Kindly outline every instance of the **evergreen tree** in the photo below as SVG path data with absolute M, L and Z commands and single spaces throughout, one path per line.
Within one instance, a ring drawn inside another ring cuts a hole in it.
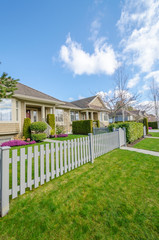
M 11 77 L 7 75 L 9 74 L 3 73 L 1 77 L 0 78 L 0 99 L 5 98 L 11 98 L 14 93 L 15 90 L 17 90 L 16 85 L 19 80 L 20 79 L 14 79 Z

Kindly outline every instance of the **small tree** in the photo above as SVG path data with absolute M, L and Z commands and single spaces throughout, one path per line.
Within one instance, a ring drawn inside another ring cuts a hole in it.
M 146 126 L 146 136 L 148 133 L 148 122 L 147 118 L 144 118 L 143 121 L 144 126 Z
M 17 90 L 16 85 L 19 80 L 20 79 L 14 79 L 11 77 L 7 75 L 9 74 L 3 73 L 1 77 L 0 78 L 0 101 L 3 98 L 11 98 L 14 93 L 15 90 Z

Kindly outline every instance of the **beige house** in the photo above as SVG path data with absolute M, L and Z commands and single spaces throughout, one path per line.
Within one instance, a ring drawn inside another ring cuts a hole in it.
M 104 126 L 108 125 L 109 121 L 108 111 L 103 102 L 99 96 L 95 96 L 72 102 L 64 102 L 57 99 L 18 82 L 17 86 L 18 90 L 16 90 L 12 99 L 3 99 L 0 103 L 0 142 L 12 139 L 17 134 L 23 135 L 23 124 L 25 118 L 30 118 L 32 122 L 41 121 L 46 121 L 47 115 L 49 113 L 54 113 L 56 117 L 56 125 L 63 125 L 67 133 L 71 133 L 72 129 L 72 121 L 77 120 L 91 119 L 94 120 L 100 120 L 101 124 Z

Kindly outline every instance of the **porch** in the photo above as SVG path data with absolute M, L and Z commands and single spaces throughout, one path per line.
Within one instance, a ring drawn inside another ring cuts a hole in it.
M 81 112 L 82 118 L 82 120 L 99 120 L 98 113 L 99 112 L 89 111 L 83 111 Z
M 48 106 L 44 105 L 30 104 L 26 103 L 25 118 L 30 118 L 31 120 L 31 122 L 44 121 L 48 120 L 47 119 L 47 115 L 50 114 L 55 113 L 55 106 Z

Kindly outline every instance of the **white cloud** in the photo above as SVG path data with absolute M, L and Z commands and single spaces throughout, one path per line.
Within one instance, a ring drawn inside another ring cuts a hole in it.
M 152 71 L 152 72 L 146 75 L 145 78 L 145 79 L 149 79 L 152 78 L 157 82 L 159 82 L 159 71 Z
M 69 97 L 69 100 L 72 101 L 75 99 L 73 97 Z
M 127 59 L 133 59 L 129 63 L 133 64 L 139 67 L 142 72 L 147 72 L 152 71 L 152 68 L 157 61 L 159 61 L 159 5 L 159 1 L 153 0 L 126 0 L 122 10 L 121 16 L 119 21 L 118 21 L 117 25 L 121 32 L 123 37 L 121 43 L 123 47 L 123 53 L 127 55 Z
M 96 40 L 99 33 L 99 32 L 101 25 L 100 20 L 99 19 L 95 19 L 91 24 L 91 26 L 90 31 L 91 35 L 89 39 L 95 41 Z
M 63 62 L 64 62 L 65 66 L 69 68 L 75 75 L 80 75 L 85 74 L 89 75 L 94 74 L 103 74 L 112 75 L 118 67 L 121 64 L 117 61 L 117 57 L 111 45 L 108 45 L 105 41 L 104 43 L 104 39 L 100 39 L 99 41 L 96 41 L 94 48 L 94 52 L 91 54 L 83 50 L 81 44 L 78 43 L 72 40 L 70 36 L 68 36 L 65 45 L 62 45 L 60 51 L 60 57 Z
M 139 82 L 140 81 L 139 74 L 136 74 L 135 77 L 129 80 L 128 83 L 127 87 L 130 88 L 132 88 L 136 86 Z

